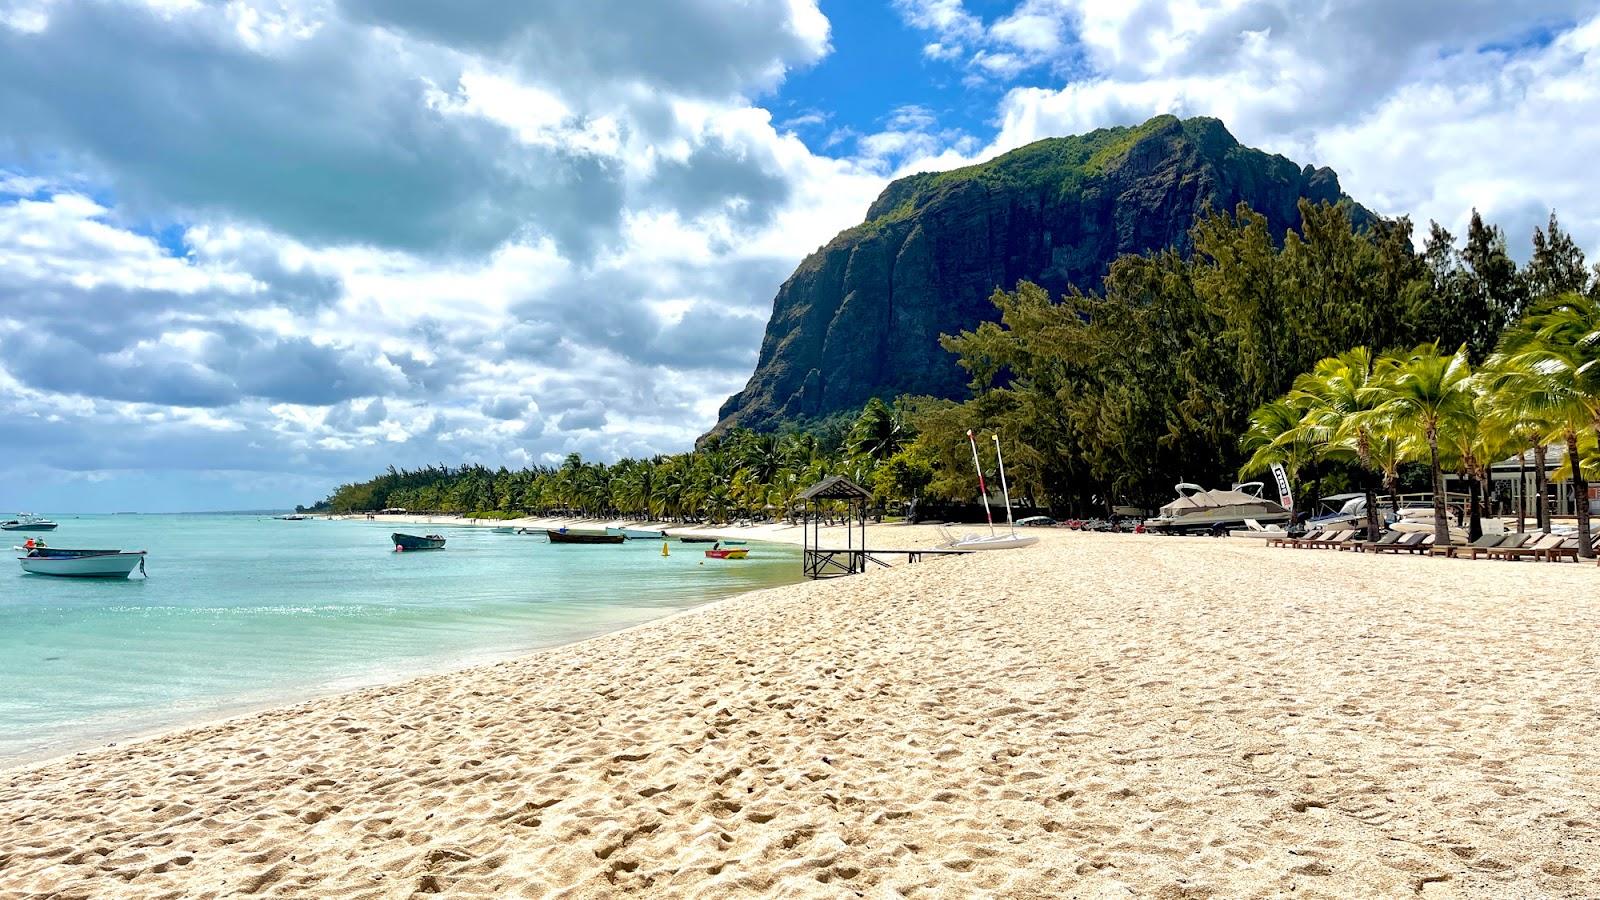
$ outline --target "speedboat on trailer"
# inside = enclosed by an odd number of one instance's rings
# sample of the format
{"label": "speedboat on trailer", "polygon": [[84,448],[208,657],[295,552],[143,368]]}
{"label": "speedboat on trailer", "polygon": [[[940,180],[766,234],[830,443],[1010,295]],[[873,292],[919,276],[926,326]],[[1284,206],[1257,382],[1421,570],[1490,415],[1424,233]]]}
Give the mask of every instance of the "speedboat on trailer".
{"label": "speedboat on trailer", "polygon": [[1180,496],[1161,508],[1159,515],[1145,522],[1147,529],[1166,534],[1184,534],[1198,532],[1225,534],[1230,529],[1252,521],[1259,525],[1288,523],[1291,514],[1280,504],[1262,496],[1262,482],[1249,482],[1234,486],[1231,490],[1216,489],[1208,490],[1193,483],[1179,483],[1175,488]]}

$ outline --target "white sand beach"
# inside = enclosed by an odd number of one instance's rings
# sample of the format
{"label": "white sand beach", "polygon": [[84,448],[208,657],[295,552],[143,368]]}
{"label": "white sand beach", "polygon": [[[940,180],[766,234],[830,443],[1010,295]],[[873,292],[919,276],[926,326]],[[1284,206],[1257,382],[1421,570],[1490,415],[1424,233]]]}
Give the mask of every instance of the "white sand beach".
{"label": "white sand beach", "polygon": [[381,897],[835,896],[1168,897],[1592,897],[1600,894],[1599,573],[1593,565],[1471,561],[1274,549],[1241,542],[1048,532],[1038,548],[935,561],[745,595],[666,620],[513,661],[325,699],[0,774],[0,897]]}

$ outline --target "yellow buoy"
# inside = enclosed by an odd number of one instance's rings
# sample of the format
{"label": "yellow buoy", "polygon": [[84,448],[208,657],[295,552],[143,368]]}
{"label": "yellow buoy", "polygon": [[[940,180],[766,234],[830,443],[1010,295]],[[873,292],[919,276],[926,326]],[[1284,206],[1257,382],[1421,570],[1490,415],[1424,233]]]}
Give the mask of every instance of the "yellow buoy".
{"label": "yellow buoy", "polygon": [[668,541],[663,541],[662,549],[661,554],[664,558],[670,556],[668,545]]}

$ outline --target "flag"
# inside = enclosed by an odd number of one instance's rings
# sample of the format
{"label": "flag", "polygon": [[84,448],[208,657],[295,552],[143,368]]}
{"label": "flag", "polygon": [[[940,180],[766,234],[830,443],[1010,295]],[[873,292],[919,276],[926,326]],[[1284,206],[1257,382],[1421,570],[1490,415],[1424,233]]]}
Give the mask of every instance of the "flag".
{"label": "flag", "polygon": [[1285,508],[1293,508],[1293,499],[1289,480],[1285,469],[1280,463],[1272,463],[1271,468],[1276,481],[1281,503]]}

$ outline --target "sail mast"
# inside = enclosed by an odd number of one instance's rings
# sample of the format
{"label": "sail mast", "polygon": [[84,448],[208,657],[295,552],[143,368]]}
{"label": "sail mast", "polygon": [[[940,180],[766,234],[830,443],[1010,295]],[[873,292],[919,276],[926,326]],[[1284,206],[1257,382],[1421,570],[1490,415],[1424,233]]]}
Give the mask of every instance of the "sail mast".
{"label": "sail mast", "polygon": [[987,520],[991,531],[991,535],[995,534],[994,524],[987,498],[987,490],[982,473],[977,450],[974,433],[970,428],[967,433],[971,447],[976,471],[980,487],[980,494],[982,498]]}
{"label": "sail mast", "polygon": [[1011,505],[998,434],[994,433],[992,437],[995,445],[1006,510],[1006,517],[1009,530],[1015,535],[1015,528]]}

